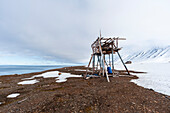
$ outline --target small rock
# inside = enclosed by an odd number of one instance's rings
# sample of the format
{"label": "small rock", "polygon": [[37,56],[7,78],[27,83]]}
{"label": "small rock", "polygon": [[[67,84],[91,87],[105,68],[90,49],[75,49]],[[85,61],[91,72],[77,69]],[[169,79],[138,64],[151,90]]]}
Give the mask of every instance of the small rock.
{"label": "small rock", "polygon": [[135,105],[135,102],[133,102],[131,103]]}
{"label": "small rock", "polygon": [[151,87],[149,90],[154,91]]}
{"label": "small rock", "polygon": [[132,64],[132,61],[128,61],[126,62],[124,63],[126,64]]}

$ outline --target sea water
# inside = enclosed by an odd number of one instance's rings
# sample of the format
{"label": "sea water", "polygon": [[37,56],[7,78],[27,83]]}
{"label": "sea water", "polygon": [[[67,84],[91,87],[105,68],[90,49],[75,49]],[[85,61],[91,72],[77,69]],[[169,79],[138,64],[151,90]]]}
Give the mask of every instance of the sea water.
{"label": "sea water", "polygon": [[34,72],[38,72],[47,70],[52,69],[60,68],[68,66],[69,65],[0,65],[0,76],[2,75],[6,75],[19,74],[30,73]]}

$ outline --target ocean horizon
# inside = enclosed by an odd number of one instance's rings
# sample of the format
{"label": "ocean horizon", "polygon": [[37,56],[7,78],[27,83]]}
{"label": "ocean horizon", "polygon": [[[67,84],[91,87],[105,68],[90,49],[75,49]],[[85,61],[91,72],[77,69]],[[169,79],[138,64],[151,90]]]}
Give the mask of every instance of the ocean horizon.
{"label": "ocean horizon", "polygon": [[0,65],[0,76],[5,75],[21,74],[36,72],[39,72],[47,70],[60,68],[68,66],[73,66],[71,65]]}

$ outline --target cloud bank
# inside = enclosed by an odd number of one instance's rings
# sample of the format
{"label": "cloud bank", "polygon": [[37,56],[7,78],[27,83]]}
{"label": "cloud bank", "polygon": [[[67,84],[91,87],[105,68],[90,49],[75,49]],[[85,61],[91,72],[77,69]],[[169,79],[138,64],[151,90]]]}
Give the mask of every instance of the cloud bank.
{"label": "cloud bank", "polygon": [[168,4],[170,4],[169,0],[144,0],[140,1],[134,0],[107,0],[103,1],[95,0],[31,0],[17,0],[13,1],[9,0],[0,0],[0,42],[1,46],[0,50],[5,57],[6,53],[16,56],[32,58],[37,57],[45,61],[60,62],[75,62],[73,63],[87,62],[90,56],[91,50],[90,45],[97,37],[101,28],[103,36],[115,36],[126,37],[127,41],[121,42],[121,46],[123,46],[126,48],[145,48],[153,46],[162,46],[170,44],[170,31],[169,27],[170,23],[170,8]]}

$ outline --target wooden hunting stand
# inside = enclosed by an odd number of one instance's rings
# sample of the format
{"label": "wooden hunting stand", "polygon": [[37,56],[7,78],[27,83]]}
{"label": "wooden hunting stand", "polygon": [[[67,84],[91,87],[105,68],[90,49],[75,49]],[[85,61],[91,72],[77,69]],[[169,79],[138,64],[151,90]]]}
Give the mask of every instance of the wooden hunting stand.
{"label": "wooden hunting stand", "polygon": [[[110,82],[108,74],[108,70],[107,69],[108,67],[111,68],[112,72],[112,75],[114,75],[114,54],[116,54],[117,53],[126,70],[128,75],[130,75],[130,74],[126,66],[119,53],[119,49],[120,50],[122,49],[118,47],[118,41],[121,40],[126,40],[126,38],[118,38],[120,37],[114,38],[116,37],[112,38],[106,38],[101,36],[101,31],[100,34],[100,38],[99,36],[96,40],[91,46],[93,53],[91,55],[90,62],[89,60],[88,69],[91,63],[92,61],[92,65],[93,75],[94,73],[94,72],[98,71],[100,76],[102,74],[104,77],[106,74],[107,81]],[[109,63],[106,62],[106,55],[108,55],[109,57]],[[97,57],[97,62],[95,62],[95,58]],[[111,55],[112,58],[110,58],[110,55]],[[86,74],[87,76],[87,71],[88,71],[87,69]],[[111,59],[113,60],[110,60]]]}

